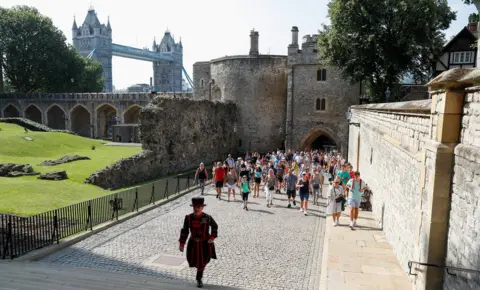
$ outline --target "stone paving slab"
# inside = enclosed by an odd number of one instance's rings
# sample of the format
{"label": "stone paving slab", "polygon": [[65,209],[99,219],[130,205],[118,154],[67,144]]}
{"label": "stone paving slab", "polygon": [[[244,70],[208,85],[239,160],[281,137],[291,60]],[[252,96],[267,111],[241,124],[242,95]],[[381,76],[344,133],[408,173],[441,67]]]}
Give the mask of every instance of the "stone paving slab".
{"label": "stone paving slab", "polygon": [[[313,206],[309,212],[309,216],[304,216],[297,208],[287,209],[286,195],[275,194],[274,207],[267,208],[263,190],[259,199],[250,198],[250,211],[246,212],[238,194],[236,202],[219,201],[215,198],[213,187],[208,186],[205,212],[212,215],[219,225],[219,236],[216,242],[218,260],[214,260],[208,265],[204,275],[204,284],[209,285],[216,285],[247,289],[318,289],[319,285],[325,222],[323,206]],[[196,191],[165,205],[106,230],[41,260],[43,262],[69,267],[85,268],[171,279],[194,282],[196,272],[194,268],[183,267],[177,261],[170,265],[156,265],[155,260],[165,261],[169,258],[158,258],[162,255],[170,257],[173,262],[177,256],[185,258],[185,254],[178,251],[178,241],[180,229],[185,215],[191,212],[190,198],[200,193]]]}
{"label": "stone paving slab", "polygon": [[334,227],[330,215],[326,220],[326,227],[325,246],[327,254],[324,258],[323,272],[323,276],[326,281],[322,281],[322,285],[321,290],[325,289],[344,290],[363,289],[400,290],[413,289],[405,272],[400,266],[394,254],[383,233],[374,220],[372,212],[360,211],[358,222],[359,227],[353,232],[348,226],[349,222],[349,217],[345,215],[345,210],[340,219],[340,226]]}

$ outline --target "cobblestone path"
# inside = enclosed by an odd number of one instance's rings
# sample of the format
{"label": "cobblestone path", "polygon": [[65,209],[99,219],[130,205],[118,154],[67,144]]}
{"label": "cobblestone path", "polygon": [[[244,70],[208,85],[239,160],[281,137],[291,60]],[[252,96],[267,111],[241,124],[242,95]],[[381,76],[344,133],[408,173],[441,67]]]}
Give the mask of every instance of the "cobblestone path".
{"label": "cobblestone path", "polygon": [[[237,202],[218,201],[215,197],[213,188],[209,185],[206,200],[205,212],[212,215],[219,225],[219,236],[215,241],[218,259],[212,260],[205,270],[204,277],[205,289],[209,284],[250,289],[318,289],[319,285],[325,222],[323,206],[312,206],[307,217],[296,208],[288,209],[286,195],[275,194],[274,207],[267,208],[263,191],[260,198],[251,198],[250,211],[244,211],[237,191]],[[198,190],[169,203],[90,237],[70,247],[45,258],[41,261],[64,266],[106,270],[116,272],[185,280],[194,282],[196,272],[185,265],[185,254],[178,251],[178,241],[180,229],[185,215],[191,212],[190,201],[191,197],[199,194]]]}

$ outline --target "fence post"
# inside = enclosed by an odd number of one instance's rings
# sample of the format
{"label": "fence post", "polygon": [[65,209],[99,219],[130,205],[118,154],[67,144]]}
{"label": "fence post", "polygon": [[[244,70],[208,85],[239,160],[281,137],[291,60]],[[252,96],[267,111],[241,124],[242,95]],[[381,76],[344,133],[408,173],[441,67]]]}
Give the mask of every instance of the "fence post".
{"label": "fence post", "polygon": [[169,178],[167,178],[166,181],[164,196],[165,199],[165,194],[167,199],[168,199],[168,192]]}
{"label": "fence post", "polygon": [[93,229],[92,212],[91,200],[89,200],[89,204],[87,210],[88,208],[88,217],[87,228],[87,230],[89,225],[90,227],[91,232]]}
{"label": "fence post", "polygon": [[55,210],[53,220],[53,227],[52,240],[51,242],[53,245],[54,237],[55,236],[57,244],[59,244],[58,224],[58,212],[59,211]]}
{"label": "fence post", "polygon": [[187,173],[187,184],[186,189],[190,189],[190,173]]}
{"label": "fence post", "polygon": [[152,192],[151,194],[150,203],[155,204],[155,182],[153,182],[152,185]]}
{"label": "fence post", "polygon": [[180,176],[177,176],[177,183],[175,192],[177,195],[180,191]]}
{"label": "fence post", "polygon": [[[5,244],[3,248],[3,254],[2,259],[5,259],[6,257],[7,250],[9,249],[9,242],[11,241],[12,229],[11,217],[12,216],[8,215],[7,230],[7,236],[6,234]],[[11,257],[13,260],[12,249],[10,244],[10,249]]]}
{"label": "fence post", "polygon": [[119,211],[119,201],[118,194],[116,194],[114,200],[115,201],[114,204],[115,216],[117,221],[118,221]]}
{"label": "fence post", "polygon": [[135,193],[135,206],[137,213],[138,211],[138,188],[137,186]]}

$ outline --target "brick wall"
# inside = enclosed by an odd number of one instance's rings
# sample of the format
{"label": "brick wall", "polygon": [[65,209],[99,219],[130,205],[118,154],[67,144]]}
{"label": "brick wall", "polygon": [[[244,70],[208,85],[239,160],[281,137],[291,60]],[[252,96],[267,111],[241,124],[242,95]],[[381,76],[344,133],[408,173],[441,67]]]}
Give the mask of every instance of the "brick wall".
{"label": "brick wall", "polygon": [[422,173],[423,164],[422,157],[423,140],[430,135],[430,106],[431,100],[413,102],[356,106],[352,107],[352,117],[351,122],[360,122],[360,128],[350,125],[349,144],[349,160],[360,172],[363,180],[367,183],[374,193],[372,202],[374,213],[379,222],[382,218],[382,208],[384,204],[383,228],[390,243],[402,267],[406,267],[408,261],[416,256],[415,250],[416,238],[418,234],[419,222],[417,218],[423,186]]}
{"label": "brick wall", "polygon": [[[475,87],[467,90],[464,103],[460,143],[455,149],[454,170],[451,198],[451,204],[447,252],[446,264],[452,266],[476,270],[480,270],[480,87]],[[480,274],[468,274],[456,271],[457,277],[445,275],[444,289],[458,289],[467,290],[480,289]]]}

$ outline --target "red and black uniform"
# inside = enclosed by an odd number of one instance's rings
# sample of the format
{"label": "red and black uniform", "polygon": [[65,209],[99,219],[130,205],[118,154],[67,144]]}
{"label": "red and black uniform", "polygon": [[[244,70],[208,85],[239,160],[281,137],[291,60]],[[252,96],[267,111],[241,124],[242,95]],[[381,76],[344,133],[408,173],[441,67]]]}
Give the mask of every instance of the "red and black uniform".
{"label": "red and black uniform", "polygon": [[211,259],[217,259],[213,241],[217,236],[218,225],[210,215],[204,213],[200,216],[196,217],[193,213],[186,216],[184,222],[179,241],[181,247],[184,247],[190,232],[190,238],[188,239],[186,255],[190,267],[197,267],[197,280],[201,279],[203,275],[203,271]]}

